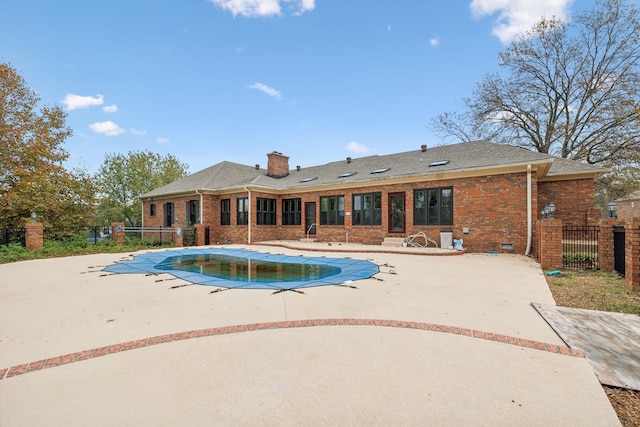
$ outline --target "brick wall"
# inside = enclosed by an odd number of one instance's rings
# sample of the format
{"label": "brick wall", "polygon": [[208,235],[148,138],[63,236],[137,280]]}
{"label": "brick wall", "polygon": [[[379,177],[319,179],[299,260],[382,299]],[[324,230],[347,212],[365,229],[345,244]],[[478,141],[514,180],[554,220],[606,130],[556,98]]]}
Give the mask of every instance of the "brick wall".
{"label": "brick wall", "polygon": [[553,202],[556,210],[553,218],[562,219],[565,224],[582,225],[596,225],[598,220],[602,217],[600,213],[594,213],[594,179],[581,179],[579,180],[574,180],[547,182],[542,182],[538,183],[538,202],[539,208],[537,212],[538,219],[540,216],[540,211],[547,205]]}
{"label": "brick wall", "polygon": [[618,219],[623,220],[629,220],[635,218],[640,218],[640,200],[629,200],[625,201],[616,201],[616,215]]}
{"label": "brick wall", "polygon": [[[527,173],[510,174],[470,178],[420,182],[409,184],[384,184],[357,189],[347,189],[316,192],[305,192],[277,195],[256,191],[251,191],[251,242],[269,240],[295,240],[306,237],[304,207],[306,202],[315,202],[317,223],[320,217],[320,196],[345,195],[345,226],[317,226],[315,239],[325,242],[345,242],[347,238],[353,243],[380,244],[386,236],[399,236],[389,232],[388,206],[390,193],[405,193],[406,230],[402,237],[420,232],[439,242],[441,229],[452,229],[454,239],[463,239],[465,247],[472,252],[483,252],[489,250],[503,252],[524,253],[527,245]],[[532,195],[532,207],[535,221],[542,206],[553,201],[557,208],[557,217],[565,218],[575,223],[583,223],[587,220],[589,208],[593,208],[593,180],[563,181],[559,183],[537,183],[533,172]],[[248,197],[246,191],[222,195],[204,195],[203,200],[204,211],[202,224],[210,226],[211,245],[219,242],[246,243],[248,238],[248,226],[236,226],[236,199]],[[413,190],[419,188],[434,188],[453,187],[453,225],[431,226],[413,226]],[[378,226],[360,226],[352,224],[352,196],[357,193],[382,192],[382,224]],[[256,225],[256,197],[276,198],[277,202],[277,226]],[[300,198],[302,205],[302,224],[298,226],[282,225],[282,207],[281,200],[285,198]],[[145,226],[162,226],[164,200],[144,201]],[[200,198],[200,195],[170,199],[175,203],[175,213],[181,226],[186,216],[186,201]],[[220,199],[231,199],[230,225],[220,226]],[[149,217],[149,203],[156,203],[156,217]],[[532,242],[534,251],[539,238]]]}
{"label": "brick wall", "polygon": [[[192,195],[162,200],[144,201],[143,204],[143,223],[145,227],[161,227],[165,225],[164,222],[163,205],[167,202],[174,202],[174,223],[172,226],[184,227],[186,225],[187,213],[187,201],[197,200],[200,203],[200,194],[194,194]],[[211,210],[212,208],[210,199],[204,198],[204,209],[205,214]],[[150,216],[150,204],[156,204],[156,212],[155,216]]]}

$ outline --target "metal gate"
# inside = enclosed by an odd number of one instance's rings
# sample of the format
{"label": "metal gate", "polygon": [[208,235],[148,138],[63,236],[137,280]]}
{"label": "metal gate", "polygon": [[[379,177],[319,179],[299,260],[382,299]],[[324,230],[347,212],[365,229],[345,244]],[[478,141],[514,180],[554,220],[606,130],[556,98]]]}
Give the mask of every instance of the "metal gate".
{"label": "metal gate", "polygon": [[624,277],[625,275],[625,231],[624,227],[620,226],[616,226],[613,230],[614,256],[614,270],[618,273]]}
{"label": "metal gate", "polygon": [[585,270],[599,270],[598,250],[599,226],[582,226],[564,225],[562,237],[562,256],[564,269]]}

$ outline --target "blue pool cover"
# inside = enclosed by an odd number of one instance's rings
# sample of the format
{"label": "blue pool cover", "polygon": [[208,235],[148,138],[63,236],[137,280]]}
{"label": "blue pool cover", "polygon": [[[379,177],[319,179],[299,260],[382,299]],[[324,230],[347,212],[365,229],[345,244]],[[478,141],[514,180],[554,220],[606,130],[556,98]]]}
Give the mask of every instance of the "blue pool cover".
{"label": "blue pool cover", "polygon": [[[102,271],[124,274],[159,274],[166,273],[194,284],[227,288],[255,289],[290,290],[301,288],[341,284],[350,281],[368,278],[379,272],[379,266],[368,261],[345,258],[337,258],[298,256],[264,253],[247,250],[221,247],[222,248],[184,249],[179,249],[145,253],[141,255],[135,255],[133,260],[120,262],[106,267]],[[196,272],[176,269],[167,270],[162,264],[172,257],[184,257],[194,255],[216,255],[279,263],[310,264],[322,264],[339,268],[339,273],[319,279],[276,281],[271,282],[238,280],[217,277]]]}

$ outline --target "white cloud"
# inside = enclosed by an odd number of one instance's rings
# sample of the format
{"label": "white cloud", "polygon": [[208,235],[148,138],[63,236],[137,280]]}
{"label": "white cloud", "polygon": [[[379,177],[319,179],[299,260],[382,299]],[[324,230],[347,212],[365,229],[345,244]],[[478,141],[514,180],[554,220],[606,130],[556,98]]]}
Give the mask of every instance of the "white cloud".
{"label": "white cloud", "polygon": [[67,110],[72,111],[70,110],[89,108],[89,107],[102,105],[104,101],[103,96],[99,94],[95,96],[84,96],[68,93],[61,102],[61,103],[65,105]]}
{"label": "white cloud", "polygon": [[115,123],[111,121],[106,121],[104,122],[97,122],[90,125],[89,124],[89,128],[93,131],[97,133],[103,134],[107,136],[116,136],[126,132],[125,130],[121,128]]}
{"label": "white cloud", "polygon": [[306,12],[312,11],[315,7],[315,0],[300,0],[298,4],[300,4],[298,10],[293,13],[297,16],[298,16]]}
{"label": "white cloud", "polygon": [[156,139],[158,144],[164,145],[169,143],[170,141],[170,139],[162,137],[159,137]]}
{"label": "white cloud", "polygon": [[147,132],[144,130],[130,129],[130,131],[133,135],[140,136],[146,135]]}
{"label": "white cloud", "polygon": [[114,113],[118,111],[118,109],[117,105],[113,104],[112,105],[104,106],[102,108],[105,113]]}
{"label": "white cloud", "polygon": [[346,150],[354,153],[361,154],[365,154],[374,151],[376,151],[360,143],[353,141],[352,141],[345,146]]}
{"label": "white cloud", "polygon": [[283,99],[279,91],[266,85],[262,83],[257,82],[249,86],[249,88],[258,90],[278,100],[279,100]]}
{"label": "white cloud", "polygon": [[209,0],[215,5],[230,12],[235,16],[240,15],[247,17],[261,17],[281,15],[282,11],[281,5],[286,4],[293,10],[293,14],[297,16],[315,9],[315,0]]}
{"label": "white cloud", "polygon": [[440,44],[440,38],[438,37],[434,37],[430,39],[429,38],[429,42],[430,46],[434,47],[438,47]]}
{"label": "white cloud", "polygon": [[555,17],[563,20],[567,20],[569,16],[569,9],[574,0],[472,0],[470,7],[474,18],[478,19],[499,13],[493,27],[492,34],[499,38],[501,42],[506,44],[512,40],[517,36],[531,29],[533,25],[539,21],[543,16],[548,18]]}

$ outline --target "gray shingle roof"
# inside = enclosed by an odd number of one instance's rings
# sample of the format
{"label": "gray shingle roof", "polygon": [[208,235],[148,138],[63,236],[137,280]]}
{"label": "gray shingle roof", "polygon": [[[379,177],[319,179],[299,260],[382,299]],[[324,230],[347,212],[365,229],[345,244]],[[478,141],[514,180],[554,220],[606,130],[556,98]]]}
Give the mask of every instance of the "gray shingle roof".
{"label": "gray shingle roof", "polygon": [[640,199],[640,190],[638,191],[636,191],[618,199],[616,199],[617,202],[622,201],[627,201],[636,200]]}
{"label": "gray shingle roof", "polygon": [[[197,190],[220,191],[227,189],[240,189],[248,185],[275,190],[291,190],[353,183],[354,184],[394,178],[428,177],[438,174],[443,175],[510,167],[519,165],[536,164],[550,178],[571,175],[588,174],[599,175],[607,170],[565,159],[562,159],[516,147],[483,141],[476,141],[429,148],[425,151],[417,150],[380,156],[376,155],[352,159],[350,163],[345,160],[337,161],[322,165],[290,170],[289,176],[281,178],[268,177],[265,170],[229,162],[222,162],[167,185],[156,189],[142,196],[146,198],[193,192]],[[373,173],[371,172],[389,168],[385,172]],[[446,163],[436,166],[428,166],[437,162]]]}

